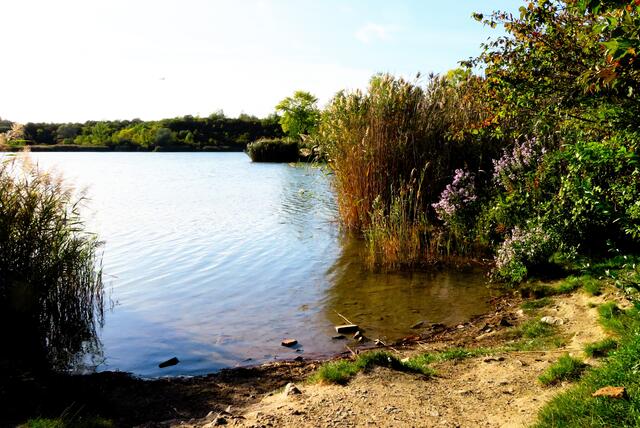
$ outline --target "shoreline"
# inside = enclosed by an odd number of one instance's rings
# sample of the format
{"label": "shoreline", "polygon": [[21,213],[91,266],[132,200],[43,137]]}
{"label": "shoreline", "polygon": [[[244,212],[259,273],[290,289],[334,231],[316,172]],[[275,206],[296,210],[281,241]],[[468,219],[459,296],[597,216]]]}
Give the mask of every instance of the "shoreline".
{"label": "shoreline", "polygon": [[142,153],[163,152],[245,152],[246,148],[229,146],[207,146],[200,148],[178,146],[158,147],[151,149],[146,149],[141,147],[125,146],[89,146],[67,145],[27,145],[18,147],[0,147],[0,152],[10,153],[23,151],[26,148],[32,152],[138,152]]}
{"label": "shoreline", "polygon": [[[345,359],[353,353],[363,353],[376,350],[388,350],[407,352],[418,349],[423,343],[428,342],[439,347],[458,346],[475,336],[475,326],[504,315],[515,299],[522,300],[518,297],[506,294],[489,300],[491,309],[487,313],[475,316],[466,321],[462,329],[458,325],[426,324],[424,329],[389,344],[380,345],[370,341],[360,346],[350,348],[345,346],[345,351],[308,354],[292,359],[222,369],[216,372],[191,376],[168,376],[153,378],[145,378],[128,372],[108,371],[85,374],[51,373],[41,376],[23,372],[13,379],[9,378],[8,387],[0,397],[16,414],[9,413],[10,422],[17,424],[36,414],[56,417],[70,405],[82,404],[82,408],[116,421],[116,426],[128,426],[148,423],[142,426],[166,426],[161,423],[171,420],[204,418],[211,410],[211,399],[215,396],[216,408],[225,409],[230,405],[238,409],[254,405],[262,398],[270,396],[289,382],[302,383],[323,363]],[[173,404],[168,409],[160,409],[167,400]],[[24,408],[25,403],[32,403],[35,408]],[[26,377],[28,384],[19,385]],[[40,391],[35,397],[32,391]]]}
{"label": "shoreline", "polygon": [[[538,377],[566,354],[584,359],[586,345],[611,337],[599,322],[598,307],[612,300],[624,307],[630,304],[626,295],[612,286],[604,287],[601,294],[595,295],[582,288],[563,290],[563,281],[529,283],[530,293],[515,291],[490,299],[491,309],[458,325],[431,324],[396,342],[382,346],[372,344],[322,358],[280,361],[227,369],[204,375],[143,379],[124,372],[104,372],[87,375],[51,374],[39,377],[26,372],[9,380],[9,388],[0,389],[0,397],[7,405],[3,417],[15,425],[37,416],[55,418],[69,412],[107,419],[118,427],[210,427],[225,425],[245,427],[390,426],[506,426],[523,426],[535,422],[540,410],[558,394],[567,390],[572,382],[544,385]],[[429,357],[429,371],[418,373],[376,364],[352,374],[344,384],[335,384],[318,376],[326,366],[351,364],[370,351],[382,352],[404,362]],[[564,322],[535,331],[544,324],[542,317],[561,318]],[[587,366],[598,367],[602,360],[586,358]],[[535,293],[541,290],[551,293],[541,296]]]}

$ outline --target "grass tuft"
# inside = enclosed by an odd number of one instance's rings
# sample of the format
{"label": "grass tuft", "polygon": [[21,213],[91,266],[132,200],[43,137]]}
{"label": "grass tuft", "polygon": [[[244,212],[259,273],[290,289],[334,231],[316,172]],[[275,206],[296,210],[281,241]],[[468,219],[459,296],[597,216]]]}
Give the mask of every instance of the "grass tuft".
{"label": "grass tuft", "polygon": [[557,333],[557,328],[554,326],[543,322],[539,320],[531,320],[524,323],[515,330],[521,337],[533,339],[538,338],[551,336]]}
{"label": "grass tuft", "polygon": [[[640,329],[640,315],[635,307],[622,312],[613,302],[599,307],[601,321],[605,327],[610,327],[621,334],[616,352],[610,354],[606,361],[600,366],[589,370],[574,387],[554,397],[540,412],[535,427],[634,427],[640,425],[640,377],[637,372],[640,365],[640,335],[637,334]],[[628,399],[611,399],[604,397],[592,397],[593,392],[605,386],[619,386],[626,388]]]}
{"label": "grass tuft", "polygon": [[608,356],[610,352],[618,348],[618,341],[611,338],[607,338],[607,339],[589,344],[585,348],[585,353],[590,357],[595,358],[599,358]]}
{"label": "grass tuft", "polygon": [[543,297],[543,298],[525,302],[521,305],[521,308],[525,310],[532,310],[539,309],[545,307],[549,305],[554,301],[548,297]]}
{"label": "grass tuft", "polygon": [[414,364],[409,364],[400,360],[394,355],[390,353],[382,351],[374,351],[358,355],[355,360],[345,360],[333,361],[322,365],[318,371],[310,378],[311,382],[317,382],[332,383],[344,385],[354,376],[361,371],[366,371],[376,367],[385,367],[400,371],[422,374],[428,376],[432,376],[436,373],[426,365]]}
{"label": "grass tuft", "polygon": [[559,360],[548,368],[538,379],[544,385],[554,385],[562,381],[570,381],[579,379],[586,368],[588,366],[580,360],[570,356],[568,353],[559,358]]}
{"label": "grass tuft", "polygon": [[598,307],[598,312],[600,316],[599,321],[602,326],[606,329],[613,332],[620,334],[625,330],[625,324],[624,320],[623,311],[617,306],[615,302],[608,302],[603,304]]}
{"label": "grass tuft", "polygon": [[112,421],[98,417],[80,418],[69,419],[64,417],[52,419],[46,418],[40,418],[32,419],[21,425],[20,428],[111,428],[115,426]]}

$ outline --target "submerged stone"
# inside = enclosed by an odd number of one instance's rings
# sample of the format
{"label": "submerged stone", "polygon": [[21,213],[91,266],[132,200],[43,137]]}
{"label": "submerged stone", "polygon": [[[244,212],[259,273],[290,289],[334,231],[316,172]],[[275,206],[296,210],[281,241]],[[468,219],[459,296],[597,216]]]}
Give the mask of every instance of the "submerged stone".
{"label": "submerged stone", "polygon": [[353,333],[359,330],[359,329],[358,325],[352,324],[344,324],[346,325],[341,325],[335,326],[335,328],[336,332],[340,334],[347,333]]}
{"label": "submerged stone", "polygon": [[420,321],[418,322],[417,322],[410,327],[410,329],[417,329],[423,327],[423,326],[425,323],[425,321]]}
{"label": "submerged stone", "polygon": [[282,346],[288,347],[292,347],[296,345],[298,343],[297,340],[293,339],[284,339],[281,343]]}
{"label": "submerged stone", "polygon": [[158,366],[160,368],[164,368],[172,366],[177,365],[179,362],[178,358],[174,357],[172,358],[160,363]]}

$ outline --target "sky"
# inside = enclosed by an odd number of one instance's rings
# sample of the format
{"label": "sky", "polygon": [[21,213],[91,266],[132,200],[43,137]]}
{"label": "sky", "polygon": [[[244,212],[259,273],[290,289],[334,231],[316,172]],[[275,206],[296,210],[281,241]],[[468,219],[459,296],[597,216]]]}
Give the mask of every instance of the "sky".
{"label": "sky", "polygon": [[478,54],[482,41],[501,34],[471,19],[472,12],[490,12],[497,9],[516,12],[523,0],[459,1],[422,0],[25,0],[2,0],[0,34],[2,58],[0,65],[0,117],[19,122],[83,122],[87,120],[139,119],[150,120],[188,115],[205,116],[220,110],[232,118],[242,113],[263,117],[272,113],[277,102],[297,90],[306,90],[317,96],[322,107],[339,89],[365,89],[372,74],[384,72],[411,78],[417,73],[444,72],[457,66],[459,61]]}

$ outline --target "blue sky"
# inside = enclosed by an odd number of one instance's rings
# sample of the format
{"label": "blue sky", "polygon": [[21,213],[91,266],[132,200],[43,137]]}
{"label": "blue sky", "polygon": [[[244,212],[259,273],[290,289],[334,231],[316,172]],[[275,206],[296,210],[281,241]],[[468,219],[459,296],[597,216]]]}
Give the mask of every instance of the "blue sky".
{"label": "blue sky", "polygon": [[522,0],[445,2],[430,0],[381,1],[297,0],[5,0],[2,6],[3,65],[0,69],[0,117],[18,121],[83,121],[91,119],[156,119],[190,114],[204,116],[221,109],[230,117],[242,112],[262,116],[271,113],[277,102],[297,89],[310,90],[324,104],[340,89],[365,88],[370,76],[378,72],[388,72],[409,77],[417,73],[442,72],[455,67],[458,61],[479,53],[479,44],[500,32],[482,26],[470,17],[473,11],[488,12],[498,9],[516,12]]}

